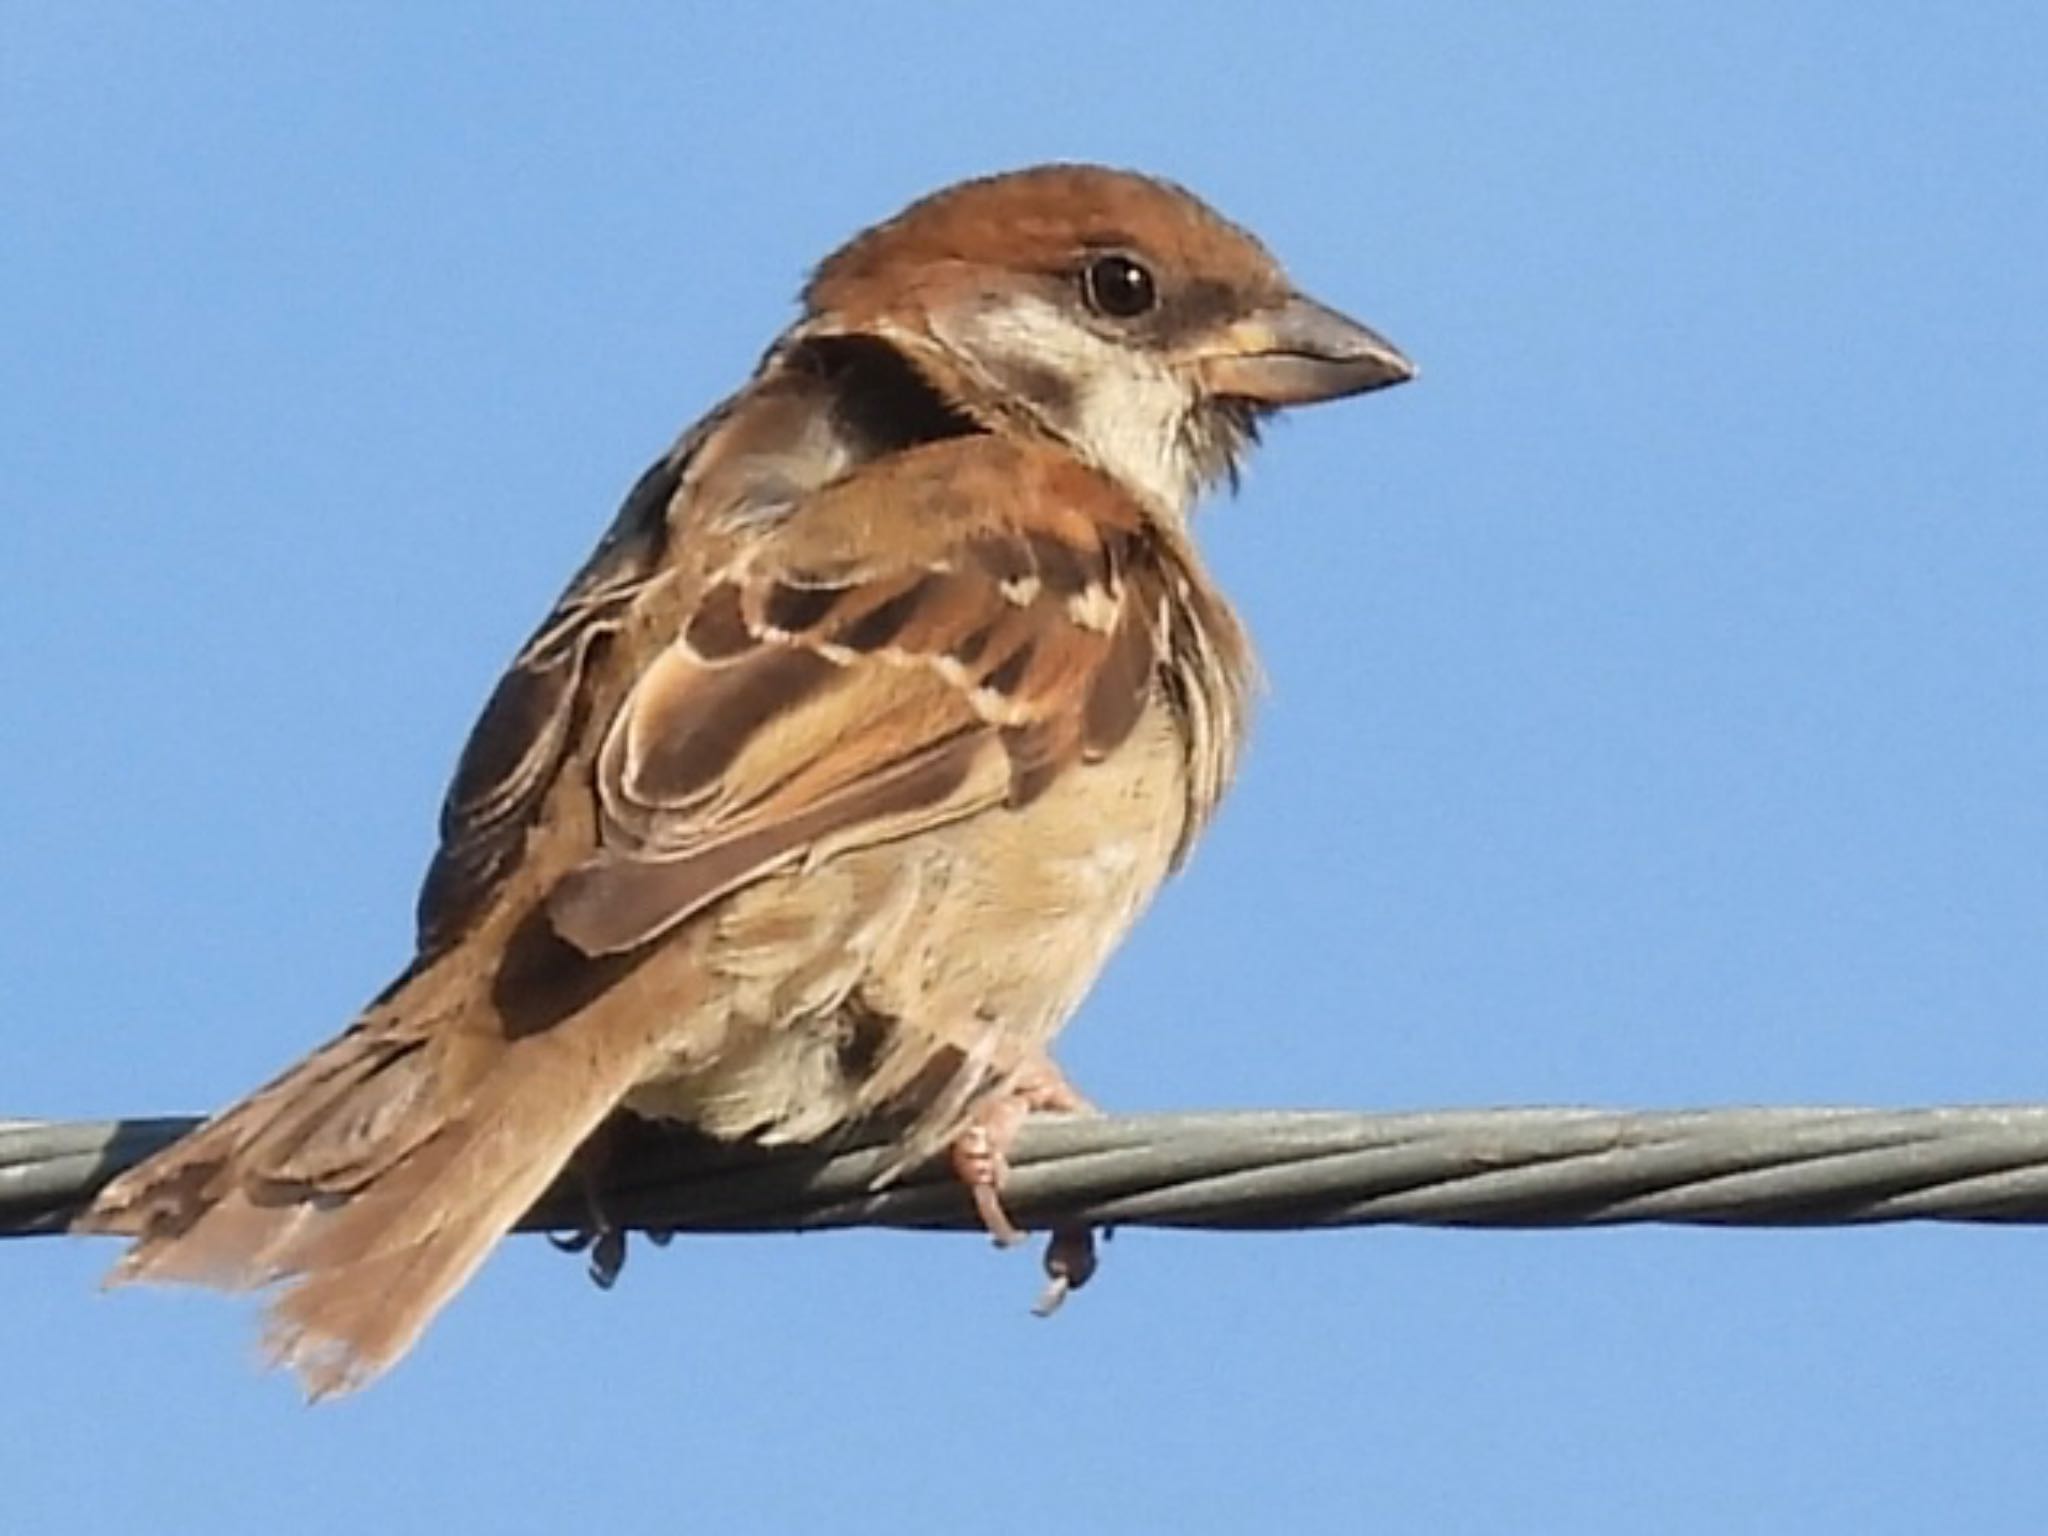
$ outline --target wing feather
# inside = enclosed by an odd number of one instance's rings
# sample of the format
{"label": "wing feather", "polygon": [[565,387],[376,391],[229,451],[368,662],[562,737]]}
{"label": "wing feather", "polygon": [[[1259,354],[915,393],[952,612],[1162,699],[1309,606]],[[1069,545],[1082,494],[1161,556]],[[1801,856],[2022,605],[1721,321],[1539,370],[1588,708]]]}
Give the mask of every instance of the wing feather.
{"label": "wing feather", "polygon": [[[558,884],[548,906],[558,933],[588,954],[618,953],[647,943],[745,882],[842,848],[884,841],[1006,805],[1026,804],[1061,774],[1111,751],[1134,727],[1155,687],[1164,570],[1149,552],[1147,527],[1120,491],[1070,460],[986,439],[947,441],[877,466],[810,499],[796,517],[707,578],[678,637],[643,670],[611,725],[596,765],[602,848]],[[869,531],[862,555],[848,556],[842,532],[851,523]]]}

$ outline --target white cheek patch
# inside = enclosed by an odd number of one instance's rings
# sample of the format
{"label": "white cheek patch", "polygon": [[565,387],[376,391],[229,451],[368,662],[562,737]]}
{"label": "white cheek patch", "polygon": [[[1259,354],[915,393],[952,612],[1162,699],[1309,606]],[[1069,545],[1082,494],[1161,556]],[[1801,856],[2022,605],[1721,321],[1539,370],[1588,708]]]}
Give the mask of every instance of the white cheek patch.
{"label": "white cheek patch", "polygon": [[1036,297],[1018,296],[935,317],[933,332],[987,387],[1023,404],[1093,464],[1174,518],[1184,518],[1201,484],[1200,470],[1186,452],[1183,426],[1195,402],[1190,384],[1145,351],[1103,338],[1054,305]]}
{"label": "white cheek patch", "polygon": [[1199,470],[1184,450],[1182,425],[1193,403],[1186,386],[1159,367],[1135,375],[1127,368],[1100,373],[1083,393],[1076,439],[1097,465],[1177,519],[1186,519],[1200,485]]}

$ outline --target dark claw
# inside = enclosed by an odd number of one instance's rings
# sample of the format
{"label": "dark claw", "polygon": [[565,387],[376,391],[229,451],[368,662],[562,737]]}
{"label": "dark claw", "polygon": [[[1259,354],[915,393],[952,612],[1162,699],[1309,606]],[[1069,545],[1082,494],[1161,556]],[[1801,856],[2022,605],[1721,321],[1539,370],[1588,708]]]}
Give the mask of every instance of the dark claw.
{"label": "dark claw", "polygon": [[622,1229],[608,1228],[596,1235],[591,1247],[588,1270],[592,1281],[601,1289],[608,1290],[612,1288],[624,1267],[627,1251],[627,1235]]}
{"label": "dark claw", "polygon": [[1055,1228],[1048,1244],[1043,1261],[1048,1283],[1032,1310],[1035,1316],[1048,1317],[1057,1311],[1068,1295],[1084,1286],[1096,1271],[1098,1263],[1092,1228],[1083,1226]]}
{"label": "dark claw", "polygon": [[[587,1270],[591,1281],[601,1289],[612,1289],[624,1267],[628,1245],[626,1231],[611,1227],[591,1227],[568,1233],[548,1233],[548,1242],[558,1250],[567,1253],[589,1253]],[[657,1240],[665,1242],[669,1234],[661,1234]]]}

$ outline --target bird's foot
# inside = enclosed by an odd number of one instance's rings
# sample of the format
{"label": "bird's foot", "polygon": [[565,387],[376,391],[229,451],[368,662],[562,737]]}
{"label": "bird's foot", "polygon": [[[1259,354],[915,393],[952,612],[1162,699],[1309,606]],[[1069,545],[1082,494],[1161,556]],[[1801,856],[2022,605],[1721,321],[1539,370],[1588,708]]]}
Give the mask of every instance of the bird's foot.
{"label": "bird's foot", "polygon": [[1033,1315],[1044,1318],[1057,1312],[1069,1294],[1086,1284],[1098,1268],[1094,1229],[1085,1225],[1071,1225],[1053,1228],[1042,1261],[1048,1280],[1032,1308]]}
{"label": "bird's foot", "polygon": [[[623,1269],[628,1253],[628,1231],[613,1222],[602,1195],[603,1174],[613,1158],[620,1127],[613,1121],[601,1126],[574,1155],[571,1166],[584,1206],[584,1223],[573,1231],[547,1234],[549,1242],[561,1252],[588,1253],[587,1271],[592,1282],[602,1290],[612,1289]],[[664,1230],[649,1230],[645,1235],[658,1246],[666,1246],[674,1234]]]}
{"label": "bird's foot", "polygon": [[1023,1099],[1006,1093],[983,1101],[949,1149],[954,1174],[967,1189],[983,1225],[998,1246],[1008,1247],[1023,1242],[1025,1234],[1009,1217],[1000,1198],[1000,1189],[1009,1174],[1008,1153],[1031,1106]]}
{"label": "bird's foot", "polygon": [[[950,1148],[953,1173],[967,1189],[983,1224],[999,1247],[1015,1246],[1026,1238],[1002,1205],[1001,1188],[1009,1172],[1008,1154],[1024,1121],[1033,1113],[1097,1113],[1095,1106],[1076,1090],[1050,1058],[1043,1056],[1013,1078],[1007,1088],[983,1101]],[[1048,1283],[1032,1310],[1037,1316],[1051,1316],[1071,1292],[1082,1287],[1098,1267],[1092,1229],[1084,1224],[1054,1227],[1043,1260]]]}
{"label": "bird's foot", "polygon": [[571,1232],[548,1233],[548,1241],[560,1251],[567,1253],[588,1253],[587,1271],[592,1282],[601,1289],[611,1289],[623,1269],[628,1250],[627,1234],[604,1219],[600,1213],[593,1211],[587,1224]]}

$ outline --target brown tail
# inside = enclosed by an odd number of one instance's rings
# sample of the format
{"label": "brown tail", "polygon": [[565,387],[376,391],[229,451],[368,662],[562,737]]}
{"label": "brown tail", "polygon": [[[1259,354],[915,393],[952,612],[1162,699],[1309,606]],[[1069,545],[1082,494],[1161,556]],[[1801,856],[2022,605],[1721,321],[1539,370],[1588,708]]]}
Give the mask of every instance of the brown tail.
{"label": "brown tail", "polygon": [[494,1018],[475,1026],[459,1013],[424,1007],[411,983],[296,1067],[106,1187],[76,1228],[135,1237],[108,1282],[170,1281],[239,1290],[284,1283],[269,1311],[264,1347],[271,1362],[292,1367],[313,1399],[361,1387],[401,1357],[507,1230],[531,1207],[646,1065],[637,1042],[604,1039],[595,1018],[571,1016],[547,1031],[507,1039]]}

